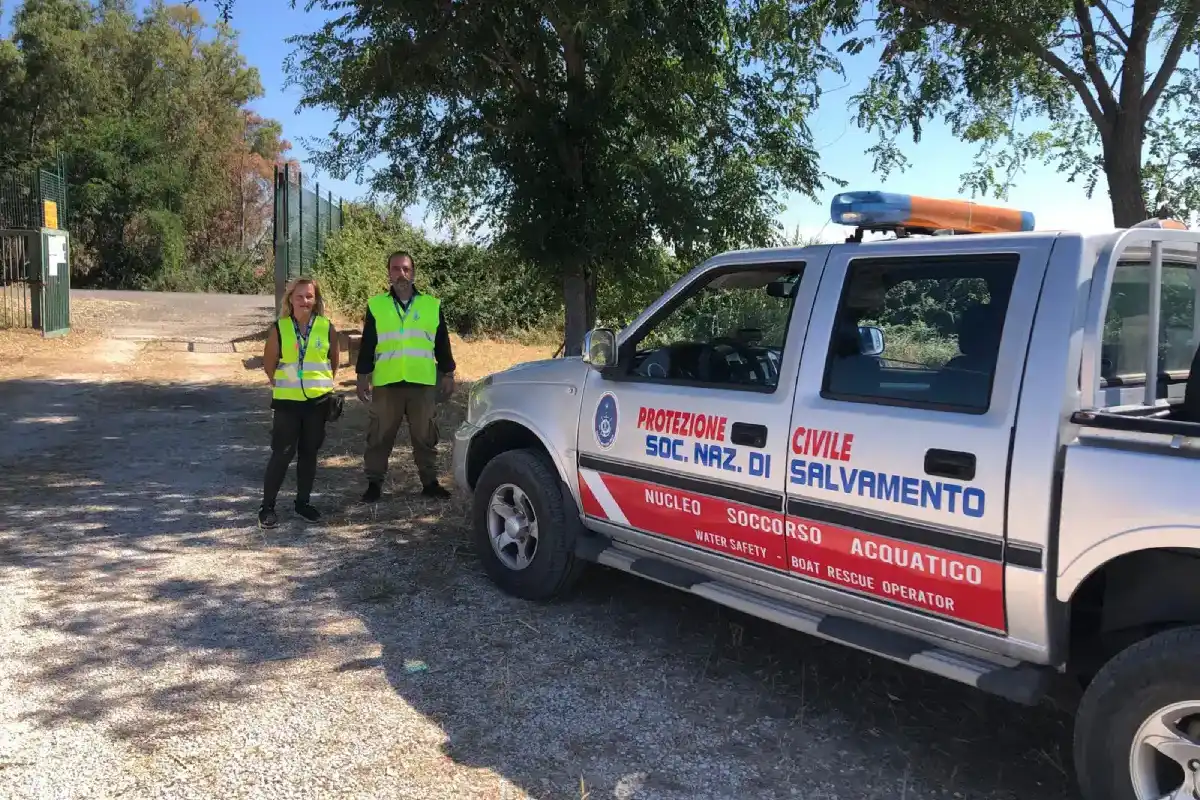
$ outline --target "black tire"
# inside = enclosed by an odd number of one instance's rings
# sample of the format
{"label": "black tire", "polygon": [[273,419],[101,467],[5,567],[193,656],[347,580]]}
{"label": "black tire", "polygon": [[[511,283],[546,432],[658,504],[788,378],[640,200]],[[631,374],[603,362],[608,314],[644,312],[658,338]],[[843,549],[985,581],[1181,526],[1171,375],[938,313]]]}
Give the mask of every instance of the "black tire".
{"label": "black tire", "polygon": [[1200,627],[1185,627],[1160,632],[1124,649],[1101,668],[1085,691],[1076,714],[1073,750],[1077,780],[1085,800],[1135,800],[1136,796],[1129,767],[1130,749],[1139,727],[1154,712],[1173,703],[1200,699]]}
{"label": "black tire", "polygon": [[[553,599],[568,591],[579,578],[587,564],[575,555],[575,545],[579,524],[566,510],[562,485],[558,473],[545,456],[534,450],[522,449],[507,451],[497,456],[486,465],[474,488],[472,522],[472,543],[488,575],[505,593],[529,600],[541,601]],[[492,547],[487,528],[488,508],[493,491],[505,483],[515,484],[529,497],[538,523],[537,548],[529,565],[521,570],[510,570],[499,558]]]}

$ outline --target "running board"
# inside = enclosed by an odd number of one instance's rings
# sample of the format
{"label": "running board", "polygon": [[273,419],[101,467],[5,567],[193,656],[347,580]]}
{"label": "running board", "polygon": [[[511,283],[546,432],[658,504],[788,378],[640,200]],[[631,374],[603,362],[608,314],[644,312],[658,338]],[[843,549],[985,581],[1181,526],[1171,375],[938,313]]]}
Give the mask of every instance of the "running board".
{"label": "running board", "polygon": [[889,630],[858,619],[818,613],[784,604],[774,599],[709,577],[695,570],[664,559],[639,555],[609,545],[602,536],[587,536],[581,544],[580,557],[700,596],[758,618],[764,619],[794,630],[844,645],[959,682],[1024,705],[1035,705],[1050,687],[1054,675],[1050,669],[1011,659],[993,662],[944,649],[911,635]]}

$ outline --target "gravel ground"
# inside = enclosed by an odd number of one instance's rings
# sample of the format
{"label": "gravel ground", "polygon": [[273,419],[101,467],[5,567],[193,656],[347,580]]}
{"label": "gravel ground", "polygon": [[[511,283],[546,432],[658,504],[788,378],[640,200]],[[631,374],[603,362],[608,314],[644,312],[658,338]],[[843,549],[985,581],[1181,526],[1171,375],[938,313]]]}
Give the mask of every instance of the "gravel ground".
{"label": "gravel ground", "polygon": [[[486,581],[464,541],[465,497],[441,505],[418,499],[404,434],[395,454],[392,494],[374,513],[357,505],[364,411],[354,400],[328,436],[318,487],[327,522],[305,528],[288,513],[292,478],[285,482],[280,529],[259,532],[253,517],[267,446],[266,392],[237,355],[102,349],[107,379],[78,366],[73,381],[17,376],[3,383],[0,406],[0,635],[0,798],[626,798],[676,800],[703,798],[950,798],[1068,800],[1071,793],[1068,712],[1052,704],[1029,710],[929,676],[720,609],[715,605],[607,570],[593,569],[572,599],[534,606],[503,596]],[[443,408],[443,431],[451,430],[462,408]]]}

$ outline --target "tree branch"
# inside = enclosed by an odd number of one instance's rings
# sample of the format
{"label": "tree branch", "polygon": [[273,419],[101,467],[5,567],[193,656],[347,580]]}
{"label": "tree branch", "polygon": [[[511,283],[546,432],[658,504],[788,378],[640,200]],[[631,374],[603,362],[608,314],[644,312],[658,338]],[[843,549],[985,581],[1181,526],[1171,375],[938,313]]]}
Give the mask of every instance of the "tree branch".
{"label": "tree branch", "polygon": [[[1126,51],[1125,44],[1112,34],[1102,31],[1096,31],[1093,35],[1110,43],[1122,56]],[[1085,34],[1081,33],[1075,34],[1068,34],[1064,33],[1056,37],[1064,41],[1076,39],[1085,39]]]}
{"label": "tree branch", "polygon": [[[1111,126],[1088,86],[1087,80],[1060,57],[1048,48],[1032,34],[1016,25],[1000,24],[1005,36],[1056,71],[1078,94],[1089,115],[1103,138],[1107,138]],[[969,14],[960,13],[951,6],[938,4],[936,11],[931,9],[924,0],[896,0],[897,4],[907,10],[949,23],[964,29],[973,29]]]}
{"label": "tree branch", "polygon": [[[1069,64],[1029,32],[1015,25],[1001,24],[1005,36],[1059,74],[1075,90],[1102,138],[1107,138],[1111,127],[1091,90],[1087,88],[1087,79],[1071,68]],[[907,10],[969,30],[973,28],[970,14],[960,13],[948,5],[938,5],[936,11],[932,11],[924,0],[896,0],[896,4]]]}
{"label": "tree branch", "polygon": [[1101,12],[1109,23],[1114,33],[1124,44],[1126,48],[1130,45],[1130,40],[1128,35],[1121,26],[1113,13],[1103,0],[1090,0]]}
{"label": "tree branch", "polygon": [[1099,65],[1096,55],[1096,36],[1089,9],[1084,0],[1074,0],[1074,12],[1083,37],[1082,57],[1085,68],[1096,90],[1099,105],[1107,116],[1113,114],[1117,107],[1116,99],[1109,89],[1108,81]]}
{"label": "tree branch", "polygon": [[1142,112],[1144,117],[1148,117],[1176,69],[1184,51],[1196,32],[1197,23],[1200,18],[1200,0],[1191,0],[1181,18],[1174,36],[1165,54],[1161,65],[1143,99]]}

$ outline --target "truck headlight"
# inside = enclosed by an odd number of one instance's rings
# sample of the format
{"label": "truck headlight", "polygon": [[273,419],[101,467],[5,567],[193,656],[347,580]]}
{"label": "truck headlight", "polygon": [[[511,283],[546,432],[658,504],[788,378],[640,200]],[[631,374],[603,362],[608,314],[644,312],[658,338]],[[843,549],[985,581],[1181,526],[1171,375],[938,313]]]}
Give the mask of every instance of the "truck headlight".
{"label": "truck headlight", "polygon": [[468,397],[466,421],[473,425],[482,414],[485,407],[485,399],[487,387],[492,383],[492,378],[490,375],[473,383],[469,392]]}

